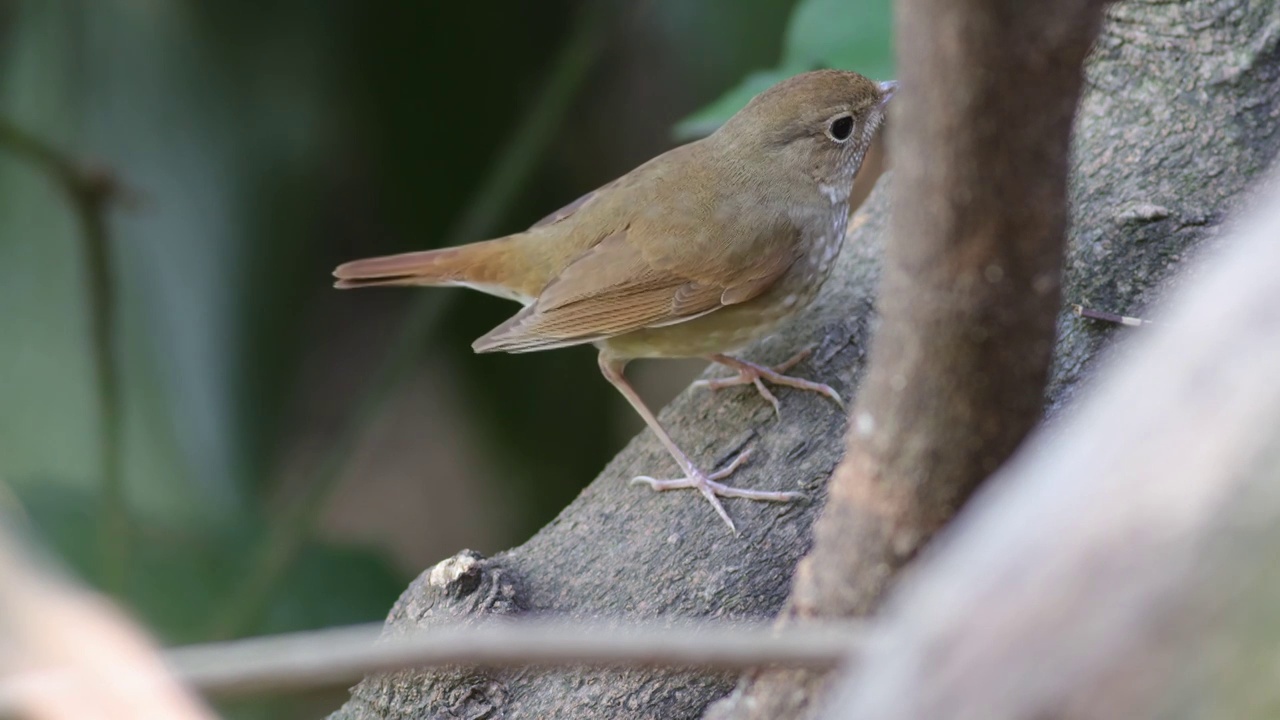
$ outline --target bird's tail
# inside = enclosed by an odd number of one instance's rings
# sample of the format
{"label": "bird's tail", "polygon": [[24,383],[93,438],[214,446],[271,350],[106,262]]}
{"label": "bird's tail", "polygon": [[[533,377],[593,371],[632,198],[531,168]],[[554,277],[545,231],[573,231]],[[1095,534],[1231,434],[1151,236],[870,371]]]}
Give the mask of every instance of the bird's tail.
{"label": "bird's tail", "polygon": [[519,287],[519,278],[510,277],[508,266],[512,248],[512,237],[507,237],[460,246],[354,260],[338,266],[333,272],[336,288],[343,289],[378,286],[442,286],[461,285],[499,296],[520,300],[524,294]]}

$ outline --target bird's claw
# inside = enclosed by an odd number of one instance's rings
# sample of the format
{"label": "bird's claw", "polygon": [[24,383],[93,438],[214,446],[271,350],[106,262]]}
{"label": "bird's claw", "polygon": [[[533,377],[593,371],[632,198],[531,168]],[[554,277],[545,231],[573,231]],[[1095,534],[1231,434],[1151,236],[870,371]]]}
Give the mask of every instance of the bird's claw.
{"label": "bird's claw", "polygon": [[788,502],[804,497],[800,492],[750,490],[724,485],[718,481],[730,475],[746,462],[752,452],[750,448],[740,453],[725,467],[712,473],[704,473],[694,468],[690,468],[685,477],[674,479],[657,479],[647,476],[639,476],[632,479],[631,484],[644,483],[657,492],[678,489],[697,489],[711,504],[721,519],[737,534],[736,526],[728,515],[719,499],[721,497],[731,497],[773,502]]}
{"label": "bird's claw", "polygon": [[834,401],[841,409],[845,408],[844,402],[837,392],[828,385],[783,374],[811,354],[813,348],[809,347],[801,351],[786,361],[772,368],[726,356],[712,356],[713,361],[723,364],[738,371],[737,377],[703,379],[693,382],[694,387],[704,387],[714,390],[740,385],[751,384],[763,398],[771,404],[777,416],[781,417],[780,403],[774,394],[765,386],[764,381],[771,383],[819,393]]}

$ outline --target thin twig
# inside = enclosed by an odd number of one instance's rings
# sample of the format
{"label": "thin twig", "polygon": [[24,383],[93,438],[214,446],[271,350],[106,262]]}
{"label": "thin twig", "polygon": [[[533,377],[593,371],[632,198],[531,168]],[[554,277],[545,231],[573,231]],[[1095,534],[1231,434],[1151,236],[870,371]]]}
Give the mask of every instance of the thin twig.
{"label": "thin twig", "polygon": [[77,162],[53,146],[4,118],[0,118],[0,145],[37,165],[50,174],[61,186],[73,205],[82,229],[82,243],[88,289],[91,347],[99,405],[99,456],[102,490],[102,509],[100,536],[103,586],[118,594],[123,586],[128,560],[128,510],[121,464],[120,442],[121,422],[118,358],[115,345],[116,323],[115,291],[110,236],[106,216],[109,204],[120,195],[120,187],[110,173]]}
{"label": "thin twig", "polygon": [[167,652],[167,660],[178,676],[200,691],[224,696],[301,690],[353,682],[368,674],[425,666],[503,667],[587,665],[609,667],[695,667],[723,670],[741,670],[768,665],[831,669],[862,647],[860,626],[850,623],[819,625],[780,632],[767,625],[717,624],[686,627],[594,627],[556,622],[517,622],[467,628],[448,628],[380,640],[382,625],[374,624],[192,646]]}
{"label": "thin twig", "polygon": [[[382,626],[373,624],[189,646],[166,651],[165,663],[187,687],[223,697],[302,691],[354,682],[369,674],[428,666],[484,668],[583,665],[618,668],[651,667],[694,667],[730,671],[770,666],[828,669],[857,656],[865,646],[860,626],[852,623],[817,624],[780,632],[764,624],[705,624],[682,627],[635,626],[624,628],[523,621],[468,628],[448,628],[381,639]],[[13,709],[14,702],[36,687],[52,690],[61,686],[72,687],[82,679],[60,667],[13,672],[0,680],[0,717]]]}
{"label": "thin twig", "polygon": [[[252,562],[248,575],[211,626],[209,638],[231,638],[247,632],[259,616],[283,574],[293,562],[336,487],[361,436],[381,412],[394,390],[418,363],[423,347],[422,340],[454,295],[432,293],[413,303],[382,366],[373,376],[356,410],[318,464],[318,471],[299,500],[277,524]],[[444,244],[451,245],[481,238],[493,232],[553,138],[599,51],[603,26],[608,15],[606,2],[588,2],[554,65],[547,86],[499,155],[499,159],[448,234]]]}

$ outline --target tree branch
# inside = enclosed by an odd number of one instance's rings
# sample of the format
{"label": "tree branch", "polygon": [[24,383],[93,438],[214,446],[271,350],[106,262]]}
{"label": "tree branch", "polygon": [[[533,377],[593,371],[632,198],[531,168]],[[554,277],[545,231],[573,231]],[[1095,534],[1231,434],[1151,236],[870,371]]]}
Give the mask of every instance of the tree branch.
{"label": "tree branch", "polygon": [[850,623],[814,626],[781,633],[764,624],[700,624],[687,627],[641,626],[588,626],[534,620],[470,628],[453,628],[381,638],[382,626],[359,626],[263,637],[178,648],[167,653],[167,661],[181,679],[203,692],[226,696],[293,691],[354,682],[369,673],[432,666],[458,666],[486,669],[508,666],[691,667],[714,670],[739,670],[762,666],[832,668],[859,649],[860,629]]}
{"label": "tree branch", "polygon": [[[869,369],[852,412],[847,454],[831,480],[828,502],[815,526],[815,549],[800,562],[783,621],[856,615],[873,611],[891,578],[952,516],[976,486],[1007,458],[1040,417],[1060,299],[1061,266],[1065,241],[1069,138],[1083,79],[1082,65],[1101,19],[1102,1],[1068,0],[1034,6],[998,0],[902,0],[896,5],[901,95],[891,113],[890,151],[895,163],[894,213],[878,307],[883,322],[872,344]],[[776,670],[763,672],[709,714],[716,718],[803,717],[822,698],[823,672]]]}
{"label": "tree branch", "polygon": [[0,145],[38,165],[60,185],[74,208],[82,230],[82,249],[86,272],[90,342],[98,399],[99,421],[99,466],[101,474],[102,502],[100,541],[103,585],[117,593],[122,591],[128,564],[129,512],[121,462],[121,409],[116,341],[116,312],[112,247],[107,218],[110,203],[127,195],[114,175],[104,169],[81,164],[51,145],[5,118],[0,118]]}
{"label": "tree branch", "polygon": [[815,551],[801,563],[791,609],[797,617],[866,613],[880,591],[866,580],[874,568],[900,566],[951,516],[976,485],[1003,462],[1040,417],[1060,299],[1060,272],[1065,239],[1069,137],[1083,77],[1081,66],[1100,21],[1102,1],[1068,0],[1035,6],[988,0],[943,3],[907,0],[898,4],[902,98],[893,112],[892,150],[896,169],[893,223],[878,308],[883,323],[872,344],[870,367],[854,410],[848,454],[833,478],[830,501],[816,527]]}
{"label": "tree branch", "polygon": [[1280,597],[1280,483],[1280,440],[1274,431],[1280,421],[1280,284],[1280,173],[1258,205],[1266,214],[1230,240],[1227,252],[1200,267],[1167,311],[1168,324],[1144,329],[1052,434],[1042,434],[995,478],[956,530],[892,597],[873,652],[852,673],[831,718],[1092,717],[1272,717],[1280,699],[1273,672],[1280,660],[1280,629],[1273,616]]}

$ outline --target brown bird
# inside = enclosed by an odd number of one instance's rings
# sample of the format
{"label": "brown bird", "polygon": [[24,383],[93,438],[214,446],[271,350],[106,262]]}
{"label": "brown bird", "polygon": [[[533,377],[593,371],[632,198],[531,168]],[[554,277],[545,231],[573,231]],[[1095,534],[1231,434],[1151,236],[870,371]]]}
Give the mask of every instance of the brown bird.
{"label": "brown bird", "polygon": [[751,383],[778,410],[778,402],[761,381],[819,392],[840,403],[840,398],[830,386],[783,375],[803,354],[774,370],[727,356],[771,331],[811,301],[830,272],[844,239],[854,178],[882,122],[895,83],[877,83],[853,72],[826,70],[799,74],[764,91],[710,136],[670,150],[548,216],[522,233],[461,246],[352,261],[336,268],[337,288],[380,286],[461,286],[520,302],[525,308],[472,344],[475,352],[528,352],[592,343],[599,349],[599,369],[637,411],[678,464],[685,477],[674,479],[634,478],[658,490],[698,488],[732,530],[737,531],[717,496],[788,502],[800,494],[739,489],[720,483],[748,458],[745,450],[718,472],[704,473],[682,452],[624,377],[624,365],[636,358],[703,357],[738,371],[734,378],[702,381],[712,388]]}

